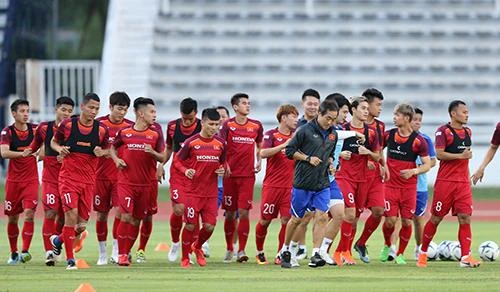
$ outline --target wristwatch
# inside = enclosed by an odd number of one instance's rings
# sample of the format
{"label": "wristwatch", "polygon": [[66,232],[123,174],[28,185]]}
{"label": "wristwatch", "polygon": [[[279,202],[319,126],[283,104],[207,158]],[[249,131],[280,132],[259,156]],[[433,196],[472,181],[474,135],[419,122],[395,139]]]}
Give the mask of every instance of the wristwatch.
{"label": "wristwatch", "polygon": [[312,161],[311,160],[311,156],[307,156],[305,160],[308,162]]}

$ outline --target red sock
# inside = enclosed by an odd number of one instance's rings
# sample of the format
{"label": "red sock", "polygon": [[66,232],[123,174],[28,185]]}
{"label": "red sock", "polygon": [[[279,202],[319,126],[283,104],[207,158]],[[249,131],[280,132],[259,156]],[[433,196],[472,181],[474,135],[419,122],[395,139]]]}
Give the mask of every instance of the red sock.
{"label": "red sock", "polygon": [[392,245],[391,238],[392,235],[395,229],[395,226],[389,227],[385,224],[383,224],[382,228],[384,240],[384,243],[385,245],[390,247]]}
{"label": "red sock", "polygon": [[7,230],[9,241],[11,253],[19,251],[18,250],[17,245],[17,241],[19,234],[19,228],[17,224],[13,224],[9,223],[7,226]]}
{"label": "red sock", "polygon": [[124,254],[128,254],[127,250],[128,248],[128,239],[129,225],[131,224],[124,222],[120,221],[120,223],[117,229],[118,250],[120,255]]}
{"label": "red sock", "polygon": [[54,226],[55,230],[55,234],[60,235],[62,234],[63,226],[64,228],[64,223],[59,221],[60,220],[56,220]]}
{"label": "red sock", "polygon": [[351,251],[352,249],[352,247],[355,236],[357,230],[356,225],[353,225],[352,230],[351,237],[349,239],[347,251]]}
{"label": "red sock", "polygon": [[200,224],[198,219],[194,227],[192,241],[193,242],[197,241],[199,236],[200,230]]}
{"label": "red sock", "polygon": [[435,234],[437,229],[437,225],[434,224],[429,220],[426,224],[424,228],[423,233],[422,240],[421,251],[426,252],[427,252],[428,247],[433,238]]}
{"label": "red sock", "polygon": [[152,232],[152,221],[143,221],[142,224],[140,231],[140,238],[138,250],[142,250],[144,251],[146,250],[146,246]]}
{"label": "red sock", "polygon": [[28,251],[30,247],[31,242],[33,237],[34,229],[34,222],[24,221],[24,223],[22,231],[22,242],[23,240],[22,247],[22,251]]}
{"label": "red sock", "polygon": [[66,252],[66,259],[74,259],[73,244],[75,237],[75,228],[72,226],[67,226],[65,225],[62,230],[63,238],[64,243]]}
{"label": "red sock", "polygon": [[367,219],[362,233],[360,237],[357,242],[357,245],[364,246],[365,246],[367,241],[375,230],[377,229],[381,221],[381,217],[376,217],[372,215],[370,215]]}
{"label": "red sock", "polygon": [[278,238],[279,245],[278,248],[278,252],[280,252],[280,251],[283,246],[285,240],[286,230],[286,225],[288,224],[282,224],[281,227]]}
{"label": "red sock", "polygon": [[112,233],[113,239],[117,239],[118,237],[118,230],[121,220],[120,218],[116,217],[115,216],[112,229]]}
{"label": "red sock", "polygon": [[97,219],[96,224],[96,232],[97,238],[99,242],[105,241],[107,240],[108,228],[107,221],[98,221]]}
{"label": "red sock", "polygon": [[266,238],[267,232],[267,226],[263,226],[259,221],[256,225],[255,232],[256,246],[257,252],[264,251],[264,243]]}
{"label": "red sock", "polygon": [[462,256],[466,256],[470,254],[471,240],[472,237],[471,228],[470,224],[460,224],[459,227],[459,231],[458,236],[461,247],[461,254]]}
{"label": "red sock", "polygon": [[192,230],[190,231],[185,228],[183,228],[182,233],[182,259],[188,259],[191,252],[192,239],[194,231],[195,230]]}
{"label": "red sock", "polygon": [[352,234],[353,224],[348,222],[344,221],[343,221],[341,225],[340,235],[341,235],[336,251],[339,252],[343,252],[348,250],[348,248],[349,240]]}
{"label": "red sock", "polygon": [[139,234],[140,226],[138,225],[129,224],[128,241],[127,250],[127,254],[130,253],[131,250]]}
{"label": "red sock", "polygon": [[50,237],[55,233],[55,221],[54,219],[44,218],[43,224],[42,227],[42,233],[45,251],[51,251],[52,249],[52,245],[50,241]]}
{"label": "red sock", "polygon": [[399,234],[399,245],[397,253],[397,255],[404,254],[404,252],[407,246],[410,239],[411,239],[412,230],[412,226],[411,224],[407,226],[402,225]]}
{"label": "red sock", "polygon": [[184,217],[175,215],[175,213],[172,213],[170,217],[170,227],[172,242],[174,243],[178,243],[180,240],[180,235],[183,223],[183,218]]}
{"label": "red sock", "polygon": [[213,232],[213,230],[211,231],[209,231],[205,228],[201,228],[201,229],[199,232],[199,236],[196,242],[197,243],[195,247],[198,249],[201,249],[202,245],[210,238]]}
{"label": "red sock", "polygon": [[233,237],[235,229],[235,220],[233,219],[228,219],[226,216],[224,223],[224,228],[226,243],[226,249],[229,251],[233,251]]}
{"label": "red sock", "polygon": [[249,230],[250,232],[250,227],[249,218],[239,218],[238,231],[239,251],[244,251],[245,249],[248,238]]}

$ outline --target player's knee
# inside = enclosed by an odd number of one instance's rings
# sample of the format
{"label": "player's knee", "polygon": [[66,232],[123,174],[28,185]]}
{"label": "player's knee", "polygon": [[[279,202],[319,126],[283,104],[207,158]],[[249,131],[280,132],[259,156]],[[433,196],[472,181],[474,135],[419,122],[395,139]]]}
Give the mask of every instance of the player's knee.
{"label": "player's knee", "polygon": [[384,223],[387,228],[393,228],[395,226],[397,219],[397,217],[386,217]]}
{"label": "player's knee", "polygon": [[236,216],[236,213],[233,211],[226,211],[225,214],[225,218],[229,220],[234,220]]}
{"label": "player's knee", "polygon": [[121,221],[125,223],[132,223],[132,219],[133,219],[131,214],[127,213],[122,213],[121,216]]}
{"label": "player's knee", "polygon": [[107,221],[108,215],[108,213],[105,213],[97,212],[97,221]]}
{"label": "player's knee", "polygon": [[239,214],[239,218],[242,219],[248,219],[249,217],[249,210],[239,209],[238,214]]}
{"label": "player's knee", "polygon": [[24,218],[25,216],[24,220],[29,222],[33,222],[35,213],[34,210],[30,209],[26,209],[24,212]]}
{"label": "player's knee", "polygon": [[176,204],[173,209],[175,215],[177,216],[181,216],[183,215],[185,210],[185,206],[182,204]]}
{"label": "player's knee", "polygon": [[344,217],[344,221],[345,221],[349,223],[354,223],[356,219],[355,210],[354,212],[350,210],[346,210]]}
{"label": "player's knee", "polygon": [[52,210],[47,210],[49,211],[46,211],[44,215],[46,219],[53,220],[55,220],[57,216],[57,212]]}
{"label": "player's knee", "polygon": [[461,224],[470,224],[471,220],[470,221],[470,216],[466,214],[458,214],[457,217],[460,225]]}
{"label": "player's knee", "polygon": [[215,225],[209,224],[204,224],[204,229],[208,232],[213,232],[215,227]]}
{"label": "player's knee", "polygon": [[411,226],[412,224],[412,220],[410,219],[402,219],[402,226],[407,227]]}
{"label": "player's knee", "polygon": [[195,226],[196,225],[192,224],[188,223],[187,225],[186,223],[184,228],[186,228],[186,230],[191,231],[193,231]]}
{"label": "player's knee", "polygon": [[76,227],[75,229],[75,233],[78,234],[80,234],[86,230],[86,228],[87,222],[83,221],[85,222],[79,222]]}
{"label": "player's knee", "polygon": [[371,211],[372,211],[372,215],[377,218],[378,218],[382,217],[384,213],[384,209],[380,207],[373,207]]}
{"label": "player's knee", "polygon": [[288,224],[298,225],[302,223],[303,223],[301,218],[293,216],[289,221]]}
{"label": "player's knee", "polygon": [[15,216],[8,216],[8,223],[11,224],[18,224],[18,222],[19,216],[17,215],[13,215]]}
{"label": "player's knee", "polygon": [[438,225],[442,220],[444,218],[440,217],[437,216],[433,215],[432,215],[430,219],[430,220],[434,225]]}
{"label": "player's knee", "polygon": [[290,217],[282,217],[280,220],[282,225],[286,225],[290,219]]}
{"label": "player's knee", "polygon": [[142,220],[145,222],[152,222],[153,216],[151,215],[149,215]]}
{"label": "player's knee", "polygon": [[266,227],[270,224],[270,220],[265,220],[261,219],[260,222],[261,225],[265,227]]}

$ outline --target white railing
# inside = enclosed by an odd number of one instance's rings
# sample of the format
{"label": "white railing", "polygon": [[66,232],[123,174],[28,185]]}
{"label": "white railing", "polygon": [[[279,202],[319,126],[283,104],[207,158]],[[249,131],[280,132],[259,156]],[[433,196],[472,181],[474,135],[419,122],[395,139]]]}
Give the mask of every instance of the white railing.
{"label": "white railing", "polygon": [[[53,116],[55,103],[56,99],[62,96],[68,96],[72,98],[77,106],[79,105],[82,98],[86,93],[98,91],[100,65],[100,61],[71,61],[51,60],[49,61],[28,59],[19,61],[17,65],[17,87],[18,97],[29,99],[32,112],[32,119],[35,121],[41,121]],[[77,112],[78,107],[74,107]]]}

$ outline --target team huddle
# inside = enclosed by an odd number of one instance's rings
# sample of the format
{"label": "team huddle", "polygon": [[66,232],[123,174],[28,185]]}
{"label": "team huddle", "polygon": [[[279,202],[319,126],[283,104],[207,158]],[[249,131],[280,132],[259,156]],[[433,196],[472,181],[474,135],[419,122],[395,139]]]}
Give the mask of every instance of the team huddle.
{"label": "team huddle", "polygon": [[[44,215],[42,230],[46,265],[53,266],[64,249],[68,271],[76,268],[75,254],[80,251],[88,235],[86,228],[92,209],[96,212],[96,232],[99,248],[98,265],[114,264],[130,266],[133,246],[139,237],[136,259],[137,263],[146,262],[145,250],[152,231],[153,217],[157,212],[158,183],[165,179],[164,165],[170,160],[169,180],[172,209],[169,220],[172,243],[168,258],[172,263],[180,259],[181,268],[193,265],[192,254],[199,266],[205,266],[209,253],[208,241],[215,228],[219,207],[224,210],[224,229],[226,244],[225,263],[249,261],[245,250],[250,230],[249,212],[252,207],[256,172],[260,172],[262,159],[267,159],[260,209],[260,218],[255,226],[256,260],[257,264],[268,264],[264,249],[268,226],[279,216],[281,221],[275,264],[285,268],[299,267],[299,261],[307,257],[306,239],[307,225],[312,224],[313,247],[308,267],[356,265],[351,250],[355,250],[363,262],[370,263],[366,243],[382,221],[384,244],[379,260],[406,264],[405,251],[415,227],[417,267],[427,267],[427,250],[441,220],[451,211],[458,218],[461,253],[460,267],[476,267],[481,264],[470,255],[471,235],[472,194],[468,163],[471,156],[471,130],[466,126],[469,113],[465,103],[457,100],[451,102],[448,109],[450,120],[435,132],[435,142],[420,131],[423,112],[409,104],[398,104],[393,111],[394,128],[387,130],[379,118],[384,97],[379,90],[372,88],[349,100],[340,93],[330,94],[321,103],[318,91],[309,88],[302,95],[303,117],[299,119],[298,109],[290,104],[281,105],[276,112],[277,127],[264,132],[261,122],[250,118],[250,103],[248,94],[237,93],[230,100],[235,116],[230,118],[229,110],[222,106],[204,109],[198,119],[197,101],[188,97],[180,102],[180,119],[169,122],[165,134],[156,120],[156,108],[153,99],[140,97],[133,101],[135,122],[124,118],[132,102],[125,92],[114,92],[109,99],[109,115],[97,118],[100,105],[99,97],[92,93],[85,95],[80,106],[80,115],[71,116],[76,103],[67,96],[56,100],[54,120],[35,125],[29,122],[29,102],[17,99],[10,106],[15,123],[1,130],[1,156],[9,161],[5,190],[4,212],[8,217],[7,230],[11,253],[8,264],[25,263],[31,260],[29,249],[33,235],[39,185],[37,161],[43,159],[42,196]],[[424,222],[428,194],[425,173],[436,164],[436,158],[440,160],[429,221]],[[497,126],[490,149],[484,162],[472,178],[474,184],[481,180],[500,143],[500,126]],[[111,212],[114,216],[111,255],[107,254],[108,218]],[[371,212],[359,237],[355,240],[358,220],[366,208]],[[18,220],[23,212],[22,249],[17,246],[19,234]],[[338,244],[332,244],[340,232]]]}

